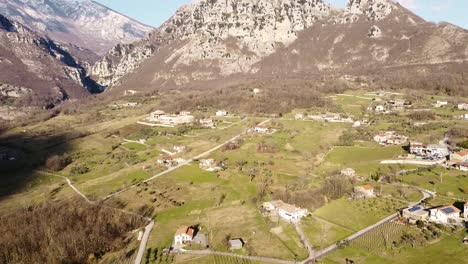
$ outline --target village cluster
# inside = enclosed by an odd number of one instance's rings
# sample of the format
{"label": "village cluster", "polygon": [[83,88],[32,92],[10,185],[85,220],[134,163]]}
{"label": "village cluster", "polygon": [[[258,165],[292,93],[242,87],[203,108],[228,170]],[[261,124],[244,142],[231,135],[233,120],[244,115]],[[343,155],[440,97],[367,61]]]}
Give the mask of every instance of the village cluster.
{"label": "village cluster", "polygon": [[[460,149],[451,149],[445,141],[433,144],[427,144],[411,140],[406,135],[401,135],[394,131],[381,131],[372,138],[382,146],[390,146],[399,145],[404,146],[409,154],[399,157],[394,162],[403,164],[408,161],[422,162],[422,166],[427,164],[423,162],[435,162],[442,166],[452,167],[464,171],[468,171],[468,151]],[[464,210],[460,210],[452,205],[445,205],[431,208],[427,208],[420,204],[400,210],[398,220],[410,224],[415,224],[419,221],[448,225],[461,225],[464,221],[468,222],[468,202],[464,206]],[[149,126],[174,127],[182,125],[192,125],[197,124],[203,128],[216,128],[216,121],[210,118],[197,118],[189,112],[182,112],[174,114],[167,114],[163,111],[159,110],[150,114],[145,120],[137,123]],[[301,219],[310,215],[308,210],[280,200],[264,202],[259,209],[263,216],[274,222],[281,221],[294,225],[299,225]],[[207,236],[202,227],[194,225],[192,226],[183,226],[175,231],[172,247],[174,251],[183,251],[195,245],[205,248],[209,247]],[[295,114],[295,120],[312,121],[336,123],[350,123],[354,128],[369,124],[367,120],[357,121],[351,116],[330,113],[315,115],[304,114]],[[159,165],[169,168],[190,162],[177,156],[187,151],[187,146],[174,145],[169,150],[163,149],[162,152],[168,155],[157,160]],[[369,107],[369,110],[379,113],[390,113],[412,108],[412,103],[403,99],[396,99]],[[354,186],[350,199],[372,199],[380,196],[370,184]],[[196,160],[200,169],[211,172],[226,170],[224,162],[211,158]],[[263,123],[247,129],[245,133],[270,135],[279,131],[276,127]],[[248,242],[244,238],[238,237],[227,240],[227,248],[232,251],[242,250]],[[366,178],[360,178],[352,167],[341,170],[340,174],[354,180],[366,182]],[[219,110],[213,115],[220,118],[232,116],[228,111]],[[448,106],[448,101],[437,101],[433,106],[438,108]],[[456,107],[460,110],[468,110],[468,104],[460,104]],[[125,107],[133,107],[133,105],[125,105]]]}

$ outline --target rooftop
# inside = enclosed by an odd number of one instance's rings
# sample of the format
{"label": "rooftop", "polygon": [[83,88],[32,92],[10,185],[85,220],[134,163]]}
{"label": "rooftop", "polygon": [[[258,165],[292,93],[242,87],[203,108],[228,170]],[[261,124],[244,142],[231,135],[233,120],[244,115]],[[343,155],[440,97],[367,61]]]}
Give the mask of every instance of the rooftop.
{"label": "rooftop", "polygon": [[177,230],[175,235],[177,236],[179,235],[186,234],[192,237],[193,237],[194,233],[194,229],[190,227],[186,226],[182,227],[181,227]]}
{"label": "rooftop", "polygon": [[451,205],[447,206],[444,206],[436,208],[446,214],[450,214],[457,213],[459,214],[462,211],[457,208]]}
{"label": "rooftop", "polygon": [[359,186],[363,189],[366,190],[372,190],[375,188],[373,186],[369,185],[368,185]]}
{"label": "rooftop", "polygon": [[468,151],[461,151],[456,153],[454,153],[461,156],[465,156],[468,155]]}

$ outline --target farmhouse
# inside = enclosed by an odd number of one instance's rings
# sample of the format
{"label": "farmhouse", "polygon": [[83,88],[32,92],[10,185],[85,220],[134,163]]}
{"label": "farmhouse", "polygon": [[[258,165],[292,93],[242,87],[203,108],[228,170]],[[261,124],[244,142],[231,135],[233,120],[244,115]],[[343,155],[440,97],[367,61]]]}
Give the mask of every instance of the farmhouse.
{"label": "farmhouse", "polygon": [[174,238],[174,244],[177,245],[185,245],[190,242],[191,242],[195,234],[195,229],[190,227],[185,226],[180,228],[176,231]]}
{"label": "farmhouse", "polygon": [[251,91],[255,94],[258,94],[262,92],[261,89],[256,88]]}
{"label": "farmhouse", "polygon": [[204,160],[200,160],[199,167],[204,170],[212,172],[222,170],[222,167],[217,164],[217,162],[213,159],[202,159]]}
{"label": "farmhouse", "polygon": [[301,113],[295,115],[295,120],[303,120],[305,117],[305,115]]}
{"label": "farmhouse", "polygon": [[410,153],[421,157],[433,157],[441,159],[449,155],[451,153],[450,152],[447,146],[436,144],[431,144],[427,145],[419,142],[411,142],[410,145]]}
{"label": "farmhouse", "polygon": [[457,108],[460,110],[468,110],[468,103],[462,103],[458,104]]}
{"label": "farmhouse", "polygon": [[435,108],[438,108],[443,107],[448,105],[448,102],[446,101],[439,101],[438,99],[434,105]]}
{"label": "farmhouse", "polygon": [[199,122],[202,127],[209,128],[213,128],[215,127],[215,123],[212,119],[206,118],[204,119],[200,119]]}
{"label": "farmhouse", "polygon": [[300,219],[308,214],[308,210],[297,207],[293,205],[287,204],[280,200],[276,200],[278,201],[272,201],[263,203],[262,207],[264,211],[265,211],[271,214],[276,214],[281,218],[291,223],[296,223],[300,221]]}
{"label": "farmhouse", "polygon": [[404,136],[396,134],[396,132],[392,131],[382,131],[380,132],[375,137],[374,135],[374,140],[381,145],[398,145],[403,144],[407,142],[408,138]]}
{"label": "farmhouse", "polygon": [[458,163],[467,162],[468,162],[468,151],[462,151],[458,152],[452,153],[450,155],[450,162]]}
{"label": "farmhouse", "polygon": [[228,113],[230,112],[228,112],[224,110],[219,110],[216,112],[216,116],[220,117],[224,117],[230,114]]}
{"label": "farmhouse", "polygon": [[175,145],[173,148],[175,152],[176,151],[178,153],[184,152],[187,148],[186,147],[186,146],[179,145]]}
{"label": "farmhouse", "polygon": [[163,111],[159,110],[150,114],[150,115],[146,120],[153,123],[159,124],[159,125],[172,127],[185,124],[190,124],[194,122],[195,120],[194,116],[189,114],[191,113],[189,112],[182,112],[178,115],[174,114],[167,114]]}
{"label": "farmhouse", "polygon": [[447,206],[443,206],[430,209],[430,215],[429,220],[433,222],[444,224],[459,223],[460,221],[460,215],[461,211],[457,208],[451,205]]}
{"label": "farmhouse", "polygon": [[230,241],[229,239],[230,250],[239,250],[243,248],[244,244],[243,240],[241,239],[231,239]]}
{"label": "farmhouse", "polygon": [[168,167],[177,166],[175,165],[182,164],[184,161],[185,163],[185,160],[180,158],[175,158],[168,156],[157,160],[157,163],[160,165]]}
{"label": "farmhouse", "polygon": [[375,106],[373,110],[376,112],[384,112],[386,110],[384,106],[382,105],[379,105]]}
{"label": "farmhouse", "polygon": [[273,132],[273,130],[269,127],[261,125],[254,127],[254,132],[257,133],[269,134]]}
{"label": "farmhouse", "polygon": [[347,168],[342,170],[341,169],[340,174],[348,177],[355,177],[356,175],[356,173],[354,169],[350,168]]}
{"label": "farmhouse", "polygon": [[429,211],[420,205],[418,205],[416,206],[402,210],[402,217],[403,217],[409,221],[409,222],[414,224],[417,221],[426,221],[429,217]]}
{"label": "farmhouse", "polygon": [[365,185],[361,186],[355,186],[354,189],[355,196],[359,198],[370,198],[375,197],[374,188],[373,186],[369,185]]}

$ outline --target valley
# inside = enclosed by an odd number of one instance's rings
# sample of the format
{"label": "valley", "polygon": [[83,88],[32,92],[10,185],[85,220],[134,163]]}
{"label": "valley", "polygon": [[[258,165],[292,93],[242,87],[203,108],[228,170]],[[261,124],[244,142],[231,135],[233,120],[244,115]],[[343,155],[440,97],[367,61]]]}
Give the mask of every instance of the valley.
{"label": "valley", "polygon": [[[388,101],[407,97],[406,92],[372,94],[367,91],[358,89],[331,96],[327,99],[327,105],[339,110],[340,115],[351,117],[354,122],[343,122],[334,119],[322,120],[305,119],[313,113],[325,113],[321,108],[296,109],[281,116],[251,115],[208,108],[190,113],[198,118],[210,119],[216,124],[215,128],[205,128],[192,124],[173,127],[153,127],[136,123],[147,118],[148,112],[161,106],[162,98],[130,97],[116,103],[93,107],[80,113],[59,115],[43,123],[16,128],[5,132],[3,141],[13,149],[22,149],[28,167],[42,163],[46,156],[58,155],[58,160],[67,160],[63,165],[55,168],[50,160],[28,172],[3,174],[2,190],[8,190],[9,196],[2,199],[0,209],[4,212],[14,212],[18,206],[26,207],[35,206],[49,200],[56,201],[85,198],[91,205],[130,212],[154,221],[145,249],[142,263],[153,263],[153,258],[163,258],[170,262],[209,261],[214,257],[229,260],[229,256],[202,256],[214,252],[228,252],[224,242],[227,237],[240,237],[246,242],[244,249],[234,252],[249,263],[263,263],[257,256],[286,262],[303,261],[310,257],[294,226],[282,220],[265,218],[260,209],[261,202],[276,198],[307,209],[312,213],[301,221],[300,225],[314,252],[318,252],[387,217],[423,199],[418,188],[437,193],[434,199],[423,202],[433,206],[466,201],[468,197],[465,191],[467,182],[463,171],[444,166],[382,165],[383,160],[397,159],[406,153],[405,145],[381,146],[374,141],[373,136],[383,129],[390,129],[408,136],[412,141],[437,142],[449,131],[453,131],[450,139],[453,149],[466,138],[467,122],[457,118],[461,112],[454,103],[443,108],[434,108],[432,96],[423,96],[416,106],[434,115],[413,116],[414,109],[402,110],[390,113],[377,113],[367,108],[377,101],[389,108]],[[210,251],[203,252],[195,245],[190,246],[190,251],[167,255],[160,253],[171,246],[175,230],[184,225],[197,227],[206,235]],[[351,247],[338,248],[329,255],[320,255],[321,262],[332,263],[342,256],[354,256],[360,247],[350,242]],[[352,187],[370,184],[376,192],[377,198],[357,199]],[[213,159],[221,168],[207,172],[198,165],[205,159]],[[129,258],[135,258],[138,243],[132,242],[126,250],[133,253]],[[21,173],[29,174],[20,187],[15,180]],[[354,175],[350,178],[339,171],[351,167]],[[406,247],[404,243],[400,246],[387,248],[388,254]],[[268,127],[272,132],[254,132],[255,127]],[[425,126],[414,126],[414,122],[425,122]],[[171,155],[171,163],[160,163]],[[355,120],[361,120],[362,126],[356,127]],[[417,231],[415,227],[405,227],[411,232]],[[454,229],[455,234],[460,234],[460,229]],[[421,242],[420,249],[428,246]],[[124,261],[118,254],[113,257]],[[355,241],[364,240],[367,234]],[[439,129],[432,129],[434,122]]]}
{"label": "valley", "polygon": [[391,0],[349,0],[343,9],[321,0],[256,1],[252,0],[201,0],[181,6],[163,25],[154,28],[93,1],[55,0],[0,0],[0,219],[4,224],[0,229],[0,263],[81,263],[92,264],[123,263],[148,264],[177,263],[278,263],[282,264],[337,263],[466,263],[468,233],[468,31],[453,24],[428,22],[403,3]]}

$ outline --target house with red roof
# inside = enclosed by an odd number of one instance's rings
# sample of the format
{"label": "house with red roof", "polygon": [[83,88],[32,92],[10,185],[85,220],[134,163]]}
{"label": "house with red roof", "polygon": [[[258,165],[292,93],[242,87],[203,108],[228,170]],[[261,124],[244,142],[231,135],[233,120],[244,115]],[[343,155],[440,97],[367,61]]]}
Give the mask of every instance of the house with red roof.
{"label": "house with red roof", "polygon": [[176,231],[174,238],[174,244],[177,245],[184,245],[192,241],[194,237],[195,233],[195,229],[190,227],[185,226],[180,228]]}
{"label": "house with red roof", "polygon": [[450,157],[450,161],[456,163],[468,162],[468,151],[459,151],[461,152],[456,152],[451,154]]}

